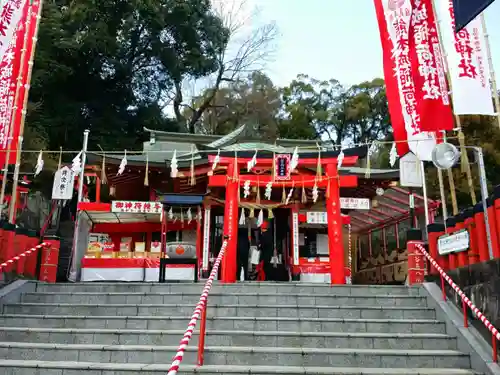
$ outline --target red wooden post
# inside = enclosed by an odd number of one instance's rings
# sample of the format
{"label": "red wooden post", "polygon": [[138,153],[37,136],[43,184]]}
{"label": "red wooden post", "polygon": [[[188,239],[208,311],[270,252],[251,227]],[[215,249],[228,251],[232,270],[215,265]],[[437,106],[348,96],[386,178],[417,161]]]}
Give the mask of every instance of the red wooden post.
{"label": "red wooden post", "polygon": [[345,256],[342,237],[343,233],[342,220],[340,202],[340,195],[338,173],[336,163],[330,163],[326,165],[326,172],[328,179],[328,193],[326,198],[328,225],[329,255],[331,284],[345,284],[344,270],[345,266]]}
{"label": "red wooden post", "polygon": [[43,241],[48,243],[48,246],[41,249],[42,253],[40,271],[39,280],[44,282],[55,283],[57,278],[57,272],[59,256],[60,245],[60,241],[59,237],[55,236],[46,236]]}
{"label": "red wooden post", "polygon": [[495,204],[494,198],[487,198],[487,204],[489,224],[490,231],[493,250],[493,254],[494,258],[500,258],[500,251],[499,244],[500,246],[499,238],[497,230],[497,219],[495,213]]}
{"label": "red wooden post", "polygon": [[[466,251],[462,251],[457,254],[457,267],[463,267],[467,265],[468,263],[468,252]],[[466,228],[465,222],[465,218],[463,213],[459,213],[459,214],[455,216],[456,222],[455,227],[455,231]],[[471,239],[471,246],[472,244],[472,237]]]}
{"label": "red wooden post", "polygon": [[225,203],[224,220],[223,235],[229,237],[225,255],[222,261],[222,282],[231,283],[236,282],[237,262],[237,243],[238,221],[238,207],[239,185],[238,179],[239,175],[238,167],[234,161],[229,164],[227,171],[227,183],[225,195]]}
{"label": "red wooden post", "polygon": [[479,253],[477,240],[477,236],[475,223],[474,210],[471,208],[469,208],[464,211],[463,215],[464,219],[464,225],[467,230],[469,234],[470,242],[469,249],[466,253],[467,259],[467,264],[474,264],[479,262]]}
{"label": "red wooden post", "polygon": [[484,210],[482,201],[474,206],[474,213],[475,235],[475,242],[476,244],[480,262],[489,261],[489,253],[487,241],[486,231],[486,227],[484,219]]}
{"label": "red wooden post", "polygon": [[[439,255],[438,246],[438,241],[439,237],[445,233],[445,226],[440,223],[436,223],[427,225],[428,235],[429,253],[445,271],[448,267],[448,262],[446,257]],[[434,267],[430,266],[429,274],[437,276],[438,272]]]}
{"label": "red wooden post", "polygon": [[[455,231],[456,219],[453,217],[451,217],[446,220],[446,233],[449,234],[453,233]],[[448,254],[448,266],[450,270],[456,269],[457,267],[457,255],[452,253]]]}
{"label": "red wooden post", "polygon": [[421,230],[417,229],[411,229],[407,231],[407,240],[408,262],[408,281],[410,285],[419,284],[424,283],[424,276],[425,272],[424,265],[424,257],[417,248],[417,245],[424,245],[422,238],[422,234]]}

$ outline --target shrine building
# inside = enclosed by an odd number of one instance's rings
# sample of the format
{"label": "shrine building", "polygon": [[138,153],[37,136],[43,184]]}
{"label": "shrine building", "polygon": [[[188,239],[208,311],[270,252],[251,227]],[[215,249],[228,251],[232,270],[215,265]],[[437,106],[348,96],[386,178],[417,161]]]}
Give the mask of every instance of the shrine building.
{"label": "shrine building", "polygon": [[[78,239],[74,251],[78,260],[79,277],[83,281],[106,280],[115,281],[158,281],[160,258],[195,259],[190,263],[169,264],[165,273],[168,280],[192,280],[196,277],[206,277],[226,236],[228,244],[218,277],[222,282],[233,283],[240,279],[238,242],[243,238],[250,247],[250,259],[256,250],[264,227],[272,234],[274,264],[285,275],[280,281],[292,280],[338,284],[351,283],[404,283],[407,274],[406,231],[409,227],[408,191],[398,187],[399,171],[394,169],[366,169],[367,147],[333,150],[330,144],[309,140],[278,139],[271,144],[257,141],[248,135],[252,129],[244,125],[224,136],[177,133],[145,129],[151,139],[143,144],[143,153],[113,154],[88,154],[85,172],[87,197],[79,206]],[[424,203],[422,196],[416,195],[415,220],[423,228]],[[257,280],[264,280],[259,275],[259,260],[249,259],[249,272],[253,263]],[[429,216],[433,218],[438,206],[438,202],[429,201]]]}

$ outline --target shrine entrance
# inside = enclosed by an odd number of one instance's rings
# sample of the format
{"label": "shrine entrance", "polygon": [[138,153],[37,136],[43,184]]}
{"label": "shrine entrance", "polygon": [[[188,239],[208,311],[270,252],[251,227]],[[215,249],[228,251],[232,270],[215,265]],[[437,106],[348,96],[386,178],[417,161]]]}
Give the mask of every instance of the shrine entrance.
{"label": "shrine entrance", "polygon": [[[260,236],[260,244],[266,242],[274,247],[272,257],[282,257],[281,262],[293,279],[309,273],[322,273],[333,284],[344,284],[346,279],[346,254],[344,250],[344,222],[340,202],[340,188],[352,188],[357,186],[357,177],[350,175],[339,175],[337,167],[339,151],[315,151],[298,154],[297,150],[292,154],[282,154],[266,151],[253,152],[245,151],[225,151],[208,155],[209,162],[217,165],[208,182],[209,189],[219,189],[225,199],[213,200],[210,204],[223,206],[223,215],[218,215],[216,219],[217,230],[222,242],[222,236],[228,236],[228,243],[220,274],[221,281],[229,283],[238,281],[238,233],[241,226],[249,228],[249,242]],[[300,234],[299,223],[307,222],[307,211],[315,207],[324,221],[310,224],[308,234]],[[300,255],[310,255],[306,247],[313,242],[318,244],[318,237],[322,245],[322,256],[316,258],[313,264]],[[342,166],[353,166],[357,161],[360,150],[351,149],[342,152]],[[268,249],[260,248],[261,255],[269,257]],[[252,233],[253,227],[259,228],[257,236]]]}

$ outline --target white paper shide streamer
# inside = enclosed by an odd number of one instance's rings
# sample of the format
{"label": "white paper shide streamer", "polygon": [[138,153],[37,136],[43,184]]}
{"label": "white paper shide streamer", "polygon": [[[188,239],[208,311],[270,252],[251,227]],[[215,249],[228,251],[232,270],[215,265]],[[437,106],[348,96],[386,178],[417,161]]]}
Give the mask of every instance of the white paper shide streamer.
{"label": "white paper shide streamer", "polygon": [[125,149],[125,153],[120,163],[119,168],[117,174],[118,175],[122,175],[125,170],[127,163],[126,151]]}
{"label": "white paper shide streamer", "polygon": [[398,156],[396,145],[395,141],[392,145],[389,156],[389,162],[391,167],[393,167],[395,164],[397,160]]}
{"label": "white paper shide streamer", "polygon": [[312,191],[312,198],[314,203],[316,203],[318,198],[319,194],[317,183],[315,183],[313,188]]}
{"label": "white paper shide streamer", "polygon": [[292,197],[294,191],[294,187],[292,187],[289,191],[287,196],[286,198],[285,205],[288,205]]}
{"label": "white paper shide streamer", "polygon": [[247,179],[244,183],[244,193],[243,191],[244,198],[248,198],[250,194],[250,181],[248,180]]}
{"label": "white paper shide streamer", "polygon": [[217,152],[217,155],[216,155],[212,164],[212,173],[217,168],[218,164],[220,161],[220,148]]}
{"label": "white paper shide streamer", "polygon": [[260,227],[261,227],[264,221],[263,210],[261,209],[258,216],[257,221],[257,226]]}
{"label": "white paper shide streamer", "polygon": [[168,219],[171,220],[174,218],[173,209],[172,207],[171,207],[168,212]]}
{"label": "white paper shide streamer", "polygon": [[187,219],[189,225],[190,223],[191,222],[193,218],[191,209],[190,207],[187,211]]}
{"label": "white paper shide streamer", "polygon": [[245,225],[246,221],[245,210],[246,209],[242,208],[240,217],[239,221],[239,225]]}
{"label": "white paper shide streamer", "polygon": [[299,159],[298,151],[298,147],[295,148],[290,161],[290,171],[292,171],[296,169],[298,165]]}
{"label": "white paper shide streamer", "polygon": [[250,171],[257,165],[257,151],[255,151],[255,153],[251,160],[247,162],[247,170]]}
{"label": "white paper shide streamer", "polygon": [[175,149],[172,156],[170,167],[171,169],[171,178],[176,178],[178,173],[178,168],[177,153]]}
{"label": "white paper shide streamer", "polygon": [[43,151],[41,150],[38,156],[37,163],[35,169],[34,175],[35,177],[40,174],[43,169],[44,165],[43,155]]}
{"label": "white paper shide streamer", "polygon": [[265,194],[264,192],[265,197],[267,200],[271,200],[272,189],[272,185],[273,185],[272,181],[271,181],[267,183],[265,189]]}
{"label": "white paper shide streamer", "polygon": [[71,170],[76,174],[80,173],[82,166],[81,158],[82,154],[82,151],[80,151],[75,157],[72,161],[72,165]]}
{"label": "white paper shide streamer", "polygon": [[340,152],[338,156],[337,157],[337,168],[340,169],[341,167],[345,156],[343,150],[340,150]]}

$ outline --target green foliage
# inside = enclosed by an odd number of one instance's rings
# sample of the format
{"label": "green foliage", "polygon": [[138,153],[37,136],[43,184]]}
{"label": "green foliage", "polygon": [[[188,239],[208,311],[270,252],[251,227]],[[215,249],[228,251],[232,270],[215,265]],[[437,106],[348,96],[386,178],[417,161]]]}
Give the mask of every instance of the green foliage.
{"label": "green foliage", "polygon": [[190,77],[203,77],[217,70],[218,56],[227,43],[228,30],[223,26],[221,19],[213,14],[209,0],[84,0],[75,1],[46,1],[40,29],[30,99],[38,109],[29,113],[28,126],[40,133],[46,135],[47,145],[50,149],[57,149],[62,146],[66,149],[81,149],[81,135],[84,129],[90,128],[90,146],[94,148],[98,142],[105,149],[137,148],[143,138],[143,126],[175,131],[179,127],[166,117],[162,103],[165,95],[175,82]]}

